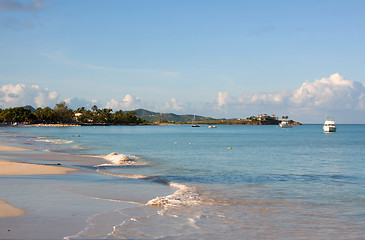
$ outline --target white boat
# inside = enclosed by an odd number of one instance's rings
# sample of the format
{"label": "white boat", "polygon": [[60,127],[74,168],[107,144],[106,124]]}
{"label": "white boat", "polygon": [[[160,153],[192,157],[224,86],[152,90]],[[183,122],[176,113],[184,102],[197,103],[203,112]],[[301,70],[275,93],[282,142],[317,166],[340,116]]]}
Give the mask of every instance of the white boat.
{"label": "white boat", "polygon": [[294,126],[288,122],[289,121],[283,120],[279,123],[279,124],[281,128],[291,128]]}
{"label": "white boat", "polygon": [[329,119],[329,117],[326,121],[325,119],[325,122],[323,126],[323,131],[327,133],[330,132],[336,132],[335,120],[333,119]]}
{"label": "white boat", "polygon": [[197,124],[195,124],[195,115],[194,113],[194,118],[192,122],[192,127],[201,127]]}
{"label": "white boat", "polygon": [[209,128],[218,128],[214,125],[210,125],[210,126],[207,127]]}

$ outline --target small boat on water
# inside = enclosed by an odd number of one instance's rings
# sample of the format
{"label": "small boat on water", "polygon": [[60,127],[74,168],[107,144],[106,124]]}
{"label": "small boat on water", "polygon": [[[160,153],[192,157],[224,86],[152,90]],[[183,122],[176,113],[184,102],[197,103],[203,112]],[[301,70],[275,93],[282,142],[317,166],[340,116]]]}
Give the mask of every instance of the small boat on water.
{"label": "small boat on water", "polygon": [[207,127],[209,128],[218,128],[214,125],[210,125],[210,126]]}
{"label": "small boat on water", "polygon": [[327,118],[325,121],[325,122],[323,126],[323,130],[325,133],[332,132],[336,132],[335,120],[332,118]]}
{"label": "small boat on water", "polygon": [[288,120],[284,120],[279,123],[279,124],[281,128],[291,128],[294,126],[287,121]]}
{"label": "small boat on water", "polygon": [[194,113],[194,118],[192,122],[192,127],[201,127],[197,124],[195,124],[195,115]]}

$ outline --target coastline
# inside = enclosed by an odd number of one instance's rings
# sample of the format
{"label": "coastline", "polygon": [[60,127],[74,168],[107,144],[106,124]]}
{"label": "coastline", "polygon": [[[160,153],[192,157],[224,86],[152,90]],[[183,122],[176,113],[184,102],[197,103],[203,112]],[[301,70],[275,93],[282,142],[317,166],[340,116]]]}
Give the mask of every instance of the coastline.
{"label": "coastline", "polygon": [[[51,166],[36,164],[21,163],[2,159],[0,159],[0,176],[5,176],[28,175],[49,175],[66,174],[73,171],[79,171],[76,169],[61,167]],[[12,205],[5,200],[0,198],[0,218],[12,217],[16,217],[24,215],[26,213],[25,210],[16,207]],[[30,149],[9,146],[0,145],[0,152],[17,152],[34,151]],[[5,141],[0,141],[3,143]]]}
{"label": "coastline", "polygon": [[[134,182],[140,180],[123,180],[126,184],[120,184],[120,177],[101,174],[96,171],[98,165],[107,163],[107,160],[93,156],[81,155],[75,155],[65,152],[53,152],[26,148],[29,146],[19,142],[10,140],[5,135],[0,144],[0,178],[2,183],[0,187],[0,237],[6,239],[60,239],[81,236],[86,233],[91,235],[93,231],[106,236],[113,231],[113,226],[120,224],[119,212],[123,209],[133,209],[137,207],[144,207],[146,202],[157,195],[167,195],[176,190],[164,185],[142,180],[137,187]],[[94,226],[89,224],[90,219],[94,221],[99,221],[99,217],[104,224]],[[119,191],[114,191],[117,186]],[[118,217],[114,219],[116,213]],[[153,212],[154,208],[149,210]]]}
{"label": "coastline", "polygon": [[16,147],[8,146],[0,145],[0,152],[13,152],[22,151],[20,152],[27,151],[32,151],[34,150],[24,148]]}
{"label": "coastline", "polygon": [[[360,195],[363,184],[362,164],[358,163],[363,153],[348,157],[347,150],[352,152],[361,150],[361,137],[365,132],[365,127],[343,126],[344,130],[330,136],[323,134],[320,125],[307,125],[292,131],[282,131],[277,127],[221,127],[218,131],[203,129],[197,132],[189,127],[149,128],[122,127],[118,128],[54,128],[12,129],[0,135],[1,145],[35,149],[31,151],[1,151],[0,158],[18,163],[37,164],[57,167],[58,163],[63,166],[81,170],[69,174],[0,176],[0,196],[8,204],[27,212],[21,216],[0,218],[1,239],[120,239],[157,238],[161,236],[192,239],[244,238],[263,239],[263,230],[272,239],[289,239],[293,236],[300,238],[326,239],[341,238],[355,239],[363,233],[363,221],[358,214],[364,208],[356,202]],[[323,155],[323,147],[329,143],[335,144],[330,150],[339,148],[341,152],[332,151]],[[339,139],[347,140],[350,144],[344,148]],[[123,165],[128,158],[134,165]],[[265,145],[268,137],[276,140]],[[296,158],[291,157],[298,153],[306,153]],[[204,172],[208,163],[213,167]],[[279,147],[276,142],[281,142],[286,146]],[[221,231],[221,226],[227,226],[226,231]],[[349,158],[350,164],[342,164]],[[348,166],[356,169],[348,172]],[[71,138],[74,134],[80,138]],[[313,169],[315,165],[322,168]],[[147,165],[138,164],[144,161]]]}
{"label": "coastline", "polygon": [[10,204],[4,200],[2,199],[0,199],[0,218],[15,217],[21,216],[25,214],[26,213],[25,210],[18,208]]}
{"label": "coastline", "polygon": [[[20,123],[16,125],[1,125],[1,127],[71,127],[94,126],[157,126],[180,125],[192,125],[192,123],[183,121],[184,122],[151,122],[136,124],[125,124],[103,123],[74,123],[66,124],[62,123],[44,124],[43,123],[39,124],[26,124]],[[225,119],[223,120],[217,120],[197,121],[194,123],[201,125],[279,125],[280,121],[253,121],[245,119],[240,120],[230,119]],[[303,123],[296,121],[292,120],[291,125],[303,125]]]}
{"label": "coastline", "polygon": [[0,176],[19,175],[51,175],[66,174],[73,171],[79,171],[76,169],[56,166],[52,166],[37,164],[22,163],[16,162],[0,159]]}

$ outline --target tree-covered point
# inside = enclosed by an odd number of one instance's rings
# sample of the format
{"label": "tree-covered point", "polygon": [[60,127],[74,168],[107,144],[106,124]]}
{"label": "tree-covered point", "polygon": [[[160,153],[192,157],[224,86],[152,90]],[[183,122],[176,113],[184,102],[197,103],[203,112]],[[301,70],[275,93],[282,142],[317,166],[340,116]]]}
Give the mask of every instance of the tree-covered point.
{"label": "tree-covered point", "polygon": [[146,121],[137,117],[135,112],[132,111],[124,112],[120,110],[115,112],[111,109],[99,109],[95,104],[89,111],[83,107],[76,110],[69,109],[65,101],[57,104],[53,109],[48,107],[33,109],[29,107],[19,107],[3,109],[0,109],[0,121],[4,124],[24,123],[25,124],[73,124],[96,125],[98,124],[103,125],[137,125],[146,123]]}

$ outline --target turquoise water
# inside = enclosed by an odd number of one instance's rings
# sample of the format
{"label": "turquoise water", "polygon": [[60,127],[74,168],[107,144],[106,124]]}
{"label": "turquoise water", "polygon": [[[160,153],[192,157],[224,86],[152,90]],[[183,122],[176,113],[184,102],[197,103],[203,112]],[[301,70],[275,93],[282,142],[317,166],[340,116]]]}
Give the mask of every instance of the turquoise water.
{"label": "turquoise water", "polygon": [[[114,198],[119,201],[133,201],[123,193],[123,184],[140,184],[140,182],[153,182],[176,190],[175,195],[167,197],[160,207],[141,205],[121,210],[117,219],[115,211],[92,217],[93,224],[105,222],[112,218],[113,230],[107,233],[95,233],[97,227],[92,231],[87,227],[80,229],[80,233],[67,237],[70,239],[99,237],[137,239],[143,238],[170,239],[365,239],[365,125],[338,125],[336,133],[324,134],[321,125],[308,125],[296,126],[290,129],[282,129],[277,126],[219,126],[213,130],[205,126],[193,128],[187,125],[174,126],[139,126],[75,127],[60,128],[50,127],[39,127],[7,128],[5,132],[11,132],[13,141],[27,144],[36,149],[63,152],[73,155],[104,156],[115,151],[117,157],[129,158],[133,164],[104,162],[111,164],[95,167],[95,179],[102,174],[108,177],[108,182],[97,188],[89,189],[82,184],[68,187],[70,192],[93,196],[97,193],[99,199]],[[89,182],[94,181],[91,174]]]}

